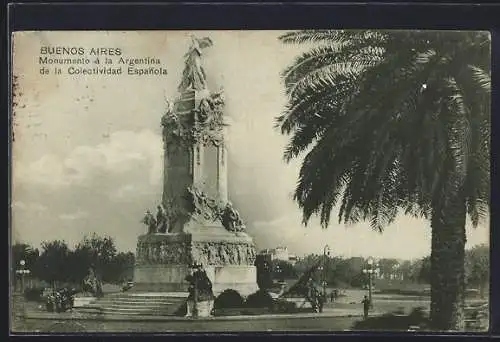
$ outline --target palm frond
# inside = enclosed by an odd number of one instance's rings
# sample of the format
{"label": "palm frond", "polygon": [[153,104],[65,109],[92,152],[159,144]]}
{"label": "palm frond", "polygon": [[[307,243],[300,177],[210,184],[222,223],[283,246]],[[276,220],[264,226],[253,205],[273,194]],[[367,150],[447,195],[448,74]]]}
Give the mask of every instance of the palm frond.
{"label": "palm frond", "polygon": [[467,68],[472,72],[472,76],[471,78],[477,85],[479,87],[483,90],[484,90],[486,94],[490,94],[491,92],[491,77],[489,73],[487,73],[482,69],[476,66],[472,65],[468,65]]}
{"label": "palm frond", "polygon": [[365,42],[356,45],[350,44],[320,46],[304,53],[300,56],[287,68],[281,73],[288,93],[293,89],[294,85],[309,74],[319,69],[329,65],[338,64],[350,64],[352,69],[357,69],[361,70],[374,64],[381,60],[383,55],[384,50],[372,42]]}
{"label": "palm frond", "polygon": [[282,42],[288,44],[300,44],[312,42],[332,41],[336,41],[335,37],[336,37],[336,30],[300,30],[296,31],[288,32],[282,35],[278,39]]}
{"label": "palm frond", "polygon": [[329,226],[332,209],[339,204],[339,221],[348,224],[368,219],[372,228],[380,231],[394,220],[400,207],[409,215],[429,218],[437,207],[445,206],[454,190],[465,194],[467,210],[475,226],[484,215],[489,199],[489,119],[489,102],[491,83],[488,55],[490,47],[489,36],[467,32],[436,32],[323,30],[319,31],[306,30],[288,33],[280,37],[281,42],[322,44],[301,55],[282,74],[288,101],[285,111],[275,120],[282,133],[292,135],[283,155],[290,160],[309,150],[303,161],[294,195],[295,199],[302,210],[304,223],[308,222],[313,215],[319,215],[322,227]]}
{"label": "palm frond", "polygon": [[450,115],[446,115],[448,126],[448,131],[449,147],[454,159],[455,165],[456,186],[459,190],[462,188],[467,174],[468,158],[470,154],[470,145],[471,135],[470,124],[468,118],[468,109],[464,104],[462,92],[458,87],[454,78],[445,80],[450,92],[445,100],[447,112]]}

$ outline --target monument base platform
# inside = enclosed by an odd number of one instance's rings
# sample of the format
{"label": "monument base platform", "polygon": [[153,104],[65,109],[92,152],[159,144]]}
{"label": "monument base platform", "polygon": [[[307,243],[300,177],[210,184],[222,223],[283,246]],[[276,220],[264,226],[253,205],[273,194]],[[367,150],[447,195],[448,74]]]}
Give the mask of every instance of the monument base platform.
{"label": "monument base platform", "polygon": [[[134,287],[128,292],[187,292],[188,285],[184,279],[188,274],[189,268],[185,266],[157,265],[137,265],[135,271]],[[256,283],[256,266],[241,266],[229,265],[227,266],[203,266],[206,272],[213,285],[213,291],[216,296],[227,289],[232,289],[238,291],[242,296],[246,296],[257,291],[258,287]]]}
{"label": "monument base platform", "polygon": [[188,225],[183,233],[149,234],[140,236],[138,240],[137,257],[134,274],[134,287],[129,291],[138,292],[186,292],[189,284],[184,280],[190,271],[190,265],[194,263],[201,264],[212,282],[214,294],[217,295],[227,289],[237,290],[244,297],[258,290],[256,269],[254,265],[255,257],[255,248],[252,238],[243,232],[236,233],[230,232],[219,226],[195,225]]}

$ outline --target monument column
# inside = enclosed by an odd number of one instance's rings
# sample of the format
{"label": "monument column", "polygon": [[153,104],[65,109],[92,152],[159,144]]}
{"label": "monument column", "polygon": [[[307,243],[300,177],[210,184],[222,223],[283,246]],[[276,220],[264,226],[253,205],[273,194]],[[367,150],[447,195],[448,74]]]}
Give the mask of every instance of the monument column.
{"label": "monument column", "polygon": [[245,231],[245,225],[239,214],[228,201],[227,176],[227,154],[225,136],[224,105],[225,101],[223,92],[210,92],[205,77],[205,73],[201,65],[202,49],[213,45],[209,38],[195,39],[187,55],[183,77],[179,90],[180,96],[162,117],[164,152],[164,180],[162,201],[155,215],[148,211],[143,221],[148,227],[148,234],[140,236],[138,240],[134,290],[155,291],[185,291],[188,285],[184,280],[190,264],[201,263],[212,281],[215,294],[230,288],[246,296],[258,289],[254,264],[256,253],[253,240]]}

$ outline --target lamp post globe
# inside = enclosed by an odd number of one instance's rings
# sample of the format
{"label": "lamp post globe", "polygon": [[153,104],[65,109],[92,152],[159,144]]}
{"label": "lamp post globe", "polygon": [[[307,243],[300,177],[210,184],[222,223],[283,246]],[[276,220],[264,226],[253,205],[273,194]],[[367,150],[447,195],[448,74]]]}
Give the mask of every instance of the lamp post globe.
{"label": "lamp post globe", "polygon": [[20,262],[19,262],[21,266],[25,266],[26,263],[25,260],[20,260]]}

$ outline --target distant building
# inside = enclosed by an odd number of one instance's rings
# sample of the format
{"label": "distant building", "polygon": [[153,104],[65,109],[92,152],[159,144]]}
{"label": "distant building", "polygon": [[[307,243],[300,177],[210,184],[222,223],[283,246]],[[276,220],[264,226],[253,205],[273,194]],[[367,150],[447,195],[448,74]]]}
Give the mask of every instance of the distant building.
{"label": "distant building", "polygon": [[289,259],[289,255],[287,247],[281,247],[281,246],[274,249],[273,259],[278,260],[288,261]]}
{"label": "distant building", "polygon": [[293,265],[298,261],[298,257],[294,255],[289,253],[287,247],[280,246],[273,249],[265,249],[263,250],[258,254],[267,256],[268,260],[278,260],[287,261],[291,263]]}

